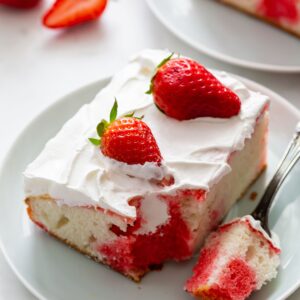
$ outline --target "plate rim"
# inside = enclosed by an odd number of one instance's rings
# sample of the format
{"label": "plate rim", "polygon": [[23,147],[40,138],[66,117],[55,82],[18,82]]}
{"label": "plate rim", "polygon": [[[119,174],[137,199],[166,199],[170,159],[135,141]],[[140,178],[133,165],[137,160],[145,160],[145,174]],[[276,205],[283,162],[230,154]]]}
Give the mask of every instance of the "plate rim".
{"label": "plate rim", "polygon": [[300,65],[294,66],[283,66],[268,64],[260,63],[249,61],[243,59],[235,58],[231,56],[212,49],[200,43],[195,42],[193,39],[182,33],[177,31],[162,15],[155,4],[155,0],[145,0],[148,6],[156,18],[175,36],[196,50],[210,57],[229,64],[232,65],[242,67],[248,69],[268,72],[290,74],[300,74]]}
{"label": "plate rim", "polygon": [[[5,170],[7,166],[7,162],[11,155],[11,154],[17,146],[19,138],[23,136],[30,128],[34,123],[51,109],[63,102],[65,98],[68,98],[82,90],[88,90],[96,87],[100,85],[105,85],[113,76],[107,76],[87,84],[81,86],[65,94],[47,106],[34,116],[31,121],[26,124],[22,130],[16,137],[14,141],[10,146],[3,158],[0,165],[0,183],[5,173]],[[9,256],[9,251],[6,249],[0,233],[0,248],[6,261],[16,276],[29,292],[39,299],[43,300],[47,300],[46,296],[42,295],[30,282],[27,278],[22,276],[19,272],[17,268]],[[227,73],[235,77],[240,80],[247,85],[256,86],[260,91],[264,91],[269,95],[274,95],[279,102],[287,108],[289,112],[294,113],[298,117],[300,122],[300,110],[292,104],[285,99],[284,97],[261,84],[254,81],[238,75],[228,72]],[[300,275],[298,282],[284,293],[281,298],[276,299],[278,300],[284,300],[295,292],[300,286]]]}
{"label": "plate rim", "polygon": [[[97,86],[101,84],[105,85],[113,76],[109,75],[81,86],[63,95],[44,108],[35,115],[33,117],[23,128],[17,135],[15,139],[9,147],[0,163],[0,183],[4,174],[6,165],[7,165],[7,161],[11,155],[11,153],[16,147],[18,143],[19,138],[23,136],[35,122],[45,114],[46,114],[48,110],[53,108],[63,102],[65,98],[71,97],[73,94],[77,94],[80,91],[85,89],[87,90]],[[8,252],[2,240],[1,233],[0,235],[0,250],[9,266],[18,279],[28,291],[38,299],[41,300],[48,300],[47,297],[43,296],[30,282],[29,280],[21,275],[13,262],[10,258]]]}

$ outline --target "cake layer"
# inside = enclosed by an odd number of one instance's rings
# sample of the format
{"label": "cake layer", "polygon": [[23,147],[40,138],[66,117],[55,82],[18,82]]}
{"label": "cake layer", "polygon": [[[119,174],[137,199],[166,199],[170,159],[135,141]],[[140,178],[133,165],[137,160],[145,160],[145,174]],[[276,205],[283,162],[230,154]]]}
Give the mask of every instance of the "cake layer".
{"label": "cake layer", "polygon": [[[217,78],[226,86],[233,90],[239,97],[241,101],[241,112],[236,116],[228,119],[208,118],[200,118],[184,121],[180,121],[170,118],[159,111],[153,103],[153,96],[145,94],[158,64],[168,55],[169,51],[145,50],[137,55],[126,67],[115,75],[109,85],[101,91],[91,103],[83,106],[75,116],[67,122],[58,134],[51,140],[47,144],[36,160],[29,165],[25,172],[25,186],[26,196],[48,195],[61,205],[65,204],[69,206],[93,206],[114,212],[128,218],[136,219],[136,208],[129,204],[130,199],[137,196],[154,198],[161,194],[170,195],[184,189],[199,189],[208,191],[226,175],[231,171],[228,159],[232,152],[242,150],[246,139],[251,137],[258,117],[262,112],[268,101],[267,97],[256,92],[250,90],[232,76],[222,72],[214,72]],[[134,111],[138,117],[144,115],[143,121],[149,126],[157,142],[163,158],[162,166],[158,167],[151,162],[144,165],[129,165],[109,159],[103,156],[100,150],[89,142],[88,138],[96,136],[95,128],[100,120],[107,117],[113,104],[115,96],[118,100],[120,116]],[[156,184],[166,176],[174,177],[174,184],[166,186]],[[159,212],[152,206],[153,218]]]}
{"label": "cake layer", "polygon": [[262,285],[276,277],[277,273],[277,269],[280,263],[279,256],[280,251],[260,226],[259,230],[256,225],[257,222],[250,215],[242,218],[221,226],[218,231],[211,234],[207,240],[205,247],[201,250],[199,260],[193,271],[193,275],[186,284],[186,290],[193,295],[202,299],[213,300],[217,299],[230,300],[244,300],[255,290],[261,289]]}
{"label": "cake layer", "polygon": [[300,37],[300,0],[219,0],[222,2],[266,21]]}
{"label": "cake layer", "polygon": [[[144,273],[168,260],[187,260],[201,244],[211,229],[215,227],[246,189],[257,177],[266,166],[266,152],[268,120],[268,112],[266,108],[256,122],[252,136],[246,139],[244,149],[232,152],[227,162],[231,171],[211,187],[209,191],[201,189],[180,189],[174,194],[160,194],[153,198],[145,197],[135,197],[129,203],[137,212],[137,218],[134,220],[115,213],[92,206],[69,206],[48,195],[30,196],[26,201],[31,219],[43,229],[81,252],[86,254],[97,261],[102,262],[137,281]],[[155,216],[152,211],[156,211]]]}

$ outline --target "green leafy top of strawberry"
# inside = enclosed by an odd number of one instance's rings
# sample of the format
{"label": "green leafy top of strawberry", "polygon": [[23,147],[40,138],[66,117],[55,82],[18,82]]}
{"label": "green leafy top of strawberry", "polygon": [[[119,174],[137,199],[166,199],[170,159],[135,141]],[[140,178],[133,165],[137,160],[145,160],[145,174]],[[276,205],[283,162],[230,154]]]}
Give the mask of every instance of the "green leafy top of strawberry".
{"label": "green leafy top of strawberry", "polygon": [[89,140],[93,145],[97,146],[101,145],[101,138],[103,135],[105,131],[112,122],[116,120],[118,109],[118,104],[116,99],[115,98],[114,104],[110,112],[110,114],[109,123],[107,120],[103,119],[102,119],[100,123],[99,122],[96,128],[97,132],[97,133],[100,138],[89,138]]}
{"label": "green leafy top of strawberry", "polygon": [[146,91],[146,94],[152,94],[153,90],[153,83],[157,70],[164,65],[170,60],[171,60],[175,53],[173,51],[172,53],[161,61],[156,67],[154,76],[151,79],[150,86],[148,91]]}

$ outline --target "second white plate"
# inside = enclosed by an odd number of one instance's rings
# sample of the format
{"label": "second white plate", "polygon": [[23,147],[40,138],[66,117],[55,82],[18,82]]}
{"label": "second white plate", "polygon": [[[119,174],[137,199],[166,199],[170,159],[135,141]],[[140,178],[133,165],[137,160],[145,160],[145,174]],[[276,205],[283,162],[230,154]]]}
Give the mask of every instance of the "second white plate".
{"label": "second white plate", "polygon": [[190,45],[202,52],[213,57],[229,63],[253,69],[277,72],[287,72],[291,73],[300,72],[300,39],[293,36],[265,23],[248,16],[212,0],[147,0],[151,9],[157,17],[171,32]]}

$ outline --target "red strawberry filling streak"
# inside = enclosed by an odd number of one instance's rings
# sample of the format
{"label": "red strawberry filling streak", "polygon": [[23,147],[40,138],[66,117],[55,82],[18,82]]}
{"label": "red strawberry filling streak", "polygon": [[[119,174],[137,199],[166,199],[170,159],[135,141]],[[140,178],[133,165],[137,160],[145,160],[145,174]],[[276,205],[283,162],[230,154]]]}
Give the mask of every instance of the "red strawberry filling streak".
{"label": "red strawberry filling streak", "polygon": [[215,290],[229,296],[229,299],[243,299],[251,293],[255,289],[256,285],[256,276],[254,271],[244,260],[240,259],[232,259],[225,268],[225,271],[220,278],[219,287]]}
{"label": "red strawberry filling streak", "polygon": [[212,262],[216,259],[219,253],[219,244],[217,243],[213,246],[215,247],[207,248],[206,248],[201,251],[200,258],[197,263],[193,270],[193,275],[188,281],[185,287],[186,290],[190,292],[194,292],[200,284],[205,284],[209,277],[213,271],[215,266]]}
{"label": "red strawberry filling streak", "polygon": [[[121,231],[118,227],[112,225],[111,229],[119,238],[113,242],[105,245],[101,245],[98,249],[108,262],[111,267],[122,272],[133,269],[138,270],[153,269],[160,265],[166,260],[172,259],[177,261],[189,258],[192,254],[189,242],[191,238],[191,233],[186,223],[183,219],[181,214],[180,205],[177,200],[177,197],[182,197],[182,195],[175,197],[168,197],[164,199],[168,204],[169,219],[166,223],[158,227],[155,232],[147,234],[137,234],[138,229],[140,228],[144,221],[142,218],[140,208],[140,199],[135,205],[137,209],[137,218],[133,226],[129,226],[126,232]],[[202,196],[203,199],[203,191]]]}
{"label": "red strawberry filling streak", "polygon": [[201,253],[201,259],[195,267],[194,270],[194,275],[188,281],[185,287],[186,290],[198,296],[204,297],[204,299],[212,299],[235,300],[244,299],[256,288],[256,277],[255,273],[245,260],[236,258],[231,260],[224,268],[216,283],[209,286],[206,285],[209,278],[215,270],[215,266],[212,262],[215,260],[219,253],[219,244],[215,244],[214,247],[203,249]]}
{"label": "red strawberry filling streak", "polygon": [[201,292],[201,296],[210,299],[237,300],[244,299],[249,296],[251,292],[255,289],[256,285],[256,279],[255,272],[251,268],[244,260],[238,259],[234,259],[225,266],[223,274],[220,276],[218,284],[214,284],[207,289]]}
{"label": "red strawberry filling streak", "polygon": [[259,10],[267,17],[278,21],[283,18],[292,22],[297,22],[299,19],[299,15],[297,7],[297,0],[263,0],[261,4],[260,5]]}

